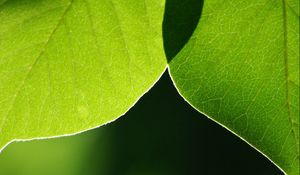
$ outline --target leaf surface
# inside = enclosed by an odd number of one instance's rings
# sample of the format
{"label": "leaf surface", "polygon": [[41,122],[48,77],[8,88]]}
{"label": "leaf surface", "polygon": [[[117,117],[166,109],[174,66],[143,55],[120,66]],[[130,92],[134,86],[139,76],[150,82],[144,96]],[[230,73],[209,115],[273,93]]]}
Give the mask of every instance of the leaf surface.
{"label": "leaf surface", "polygon": [[204,2],[204,4],[200,21],[190,40],[180,53],[170,62],[170,73],[181,95],[194,107],[239,136],[265,155],[288,174],[295,175],[299,173],[299,0],[273,0],[231,1],[209,0]]}
{"label": "leaf surface", "polygon": [[164,1],[140,0],[131,0],[127,1],[119,0],[13,0],[1,0],[0,5],[0,117],[0,149],[10,141],[71,134],[99,126],[114,120],[124,113],[153,85],[163,72],[167,64],[163,49],[162,34],[162,22],[164,10]]}

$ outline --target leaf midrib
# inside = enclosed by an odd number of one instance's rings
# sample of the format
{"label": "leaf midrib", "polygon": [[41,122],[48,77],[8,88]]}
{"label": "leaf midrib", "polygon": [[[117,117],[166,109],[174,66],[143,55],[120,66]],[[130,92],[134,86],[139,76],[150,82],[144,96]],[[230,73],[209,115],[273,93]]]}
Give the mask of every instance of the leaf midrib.
{"label": "leaf midrib", "polygon": [[[288,114],[289,120],[291,127],[291,131],[293,136],[297,146],[298,143],[297,138],[295,132],[296,132],[293,126],[293,122],[291,110],[291,104],[289,84],[289,80],[288,55],[288,35],[287,16],[287,7],[288,5],[286,0],[282,0],[282,2],[283,8],[282,6],[283,14],[283,21],[284,47],[284,55],[285,73],[285,79],[286,91],[286,95]],[[297,148],[297,155],[299,155],[299,148]]]}

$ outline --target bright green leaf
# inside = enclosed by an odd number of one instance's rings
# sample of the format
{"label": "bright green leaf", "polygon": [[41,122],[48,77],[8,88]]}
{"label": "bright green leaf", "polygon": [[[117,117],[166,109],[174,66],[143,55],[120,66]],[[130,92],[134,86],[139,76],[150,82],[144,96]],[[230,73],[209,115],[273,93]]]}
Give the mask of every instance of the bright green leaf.
{"label": "bright green leaf", "polygon": [[210,0],[205,1],[200,21],[193,35],[188,43],[184,48],[170,63],[170,72],[179,91],[186,100],[197,109],[241,137],[264,154],[288,174],[295,175],[299,173],[299,0],[261,0],[241,1],[237,0],[231,1]]}
{"label": "bright green leaf", "polygon": [[114,120],[127,111],[156,81],[165,69],[167,62],[164,55],[161,29],[162,25],[165,1],[139,0],[43,0],[1,0],[0,5],[0,123],[0,149],[11,140],[27,139],[71,134],[99,126]]}

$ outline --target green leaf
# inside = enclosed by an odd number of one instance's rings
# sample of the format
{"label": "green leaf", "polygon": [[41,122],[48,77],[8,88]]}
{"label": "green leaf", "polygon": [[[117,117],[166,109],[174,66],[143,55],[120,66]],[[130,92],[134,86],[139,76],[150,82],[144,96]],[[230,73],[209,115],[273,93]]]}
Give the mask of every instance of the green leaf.
{"label": "green leaf", "polygon": [[0,2],[0,121],[0,149],[10,141],[71,134],[99,126],[114,120],[126,112],[157,80],[165,69],[167,62],[164,54],[161,29],[164,10],[164,1],[140,0],[132,0],[126,1],[118,0],[12,0],[1,1]]}
{"label": "green leaf", "polygon": [[181,51],[170,63],[170,72],[181,95],[193,106],[198,110],[230,130],[254,147],[259,150],[288,174],[295,175],[299,173],[299,0],[274,0],[230,1],[210,0],[204,2],[202,14],[198,25],[187,45]]}

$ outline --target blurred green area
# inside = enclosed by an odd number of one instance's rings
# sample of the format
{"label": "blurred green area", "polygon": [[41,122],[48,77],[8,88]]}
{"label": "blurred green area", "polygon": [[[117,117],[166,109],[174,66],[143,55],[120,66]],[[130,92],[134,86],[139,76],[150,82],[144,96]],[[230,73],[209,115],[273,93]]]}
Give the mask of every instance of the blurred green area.
{"label": "blurred green area", "polygon": [[6,175],[202,175],[269,175],[283,174],[272,163],[251,147],[225,129],[200,114],[187,104],[177,93],[166,72],[162,78],[153,89],[144,96],[127,114],[111,124],[74,136],[54,139],[12,143],[0,155],[0,175]]}

